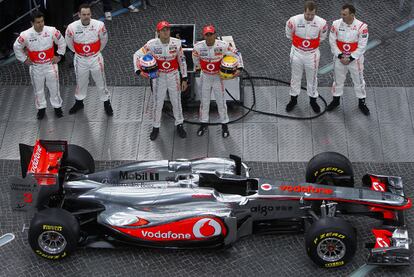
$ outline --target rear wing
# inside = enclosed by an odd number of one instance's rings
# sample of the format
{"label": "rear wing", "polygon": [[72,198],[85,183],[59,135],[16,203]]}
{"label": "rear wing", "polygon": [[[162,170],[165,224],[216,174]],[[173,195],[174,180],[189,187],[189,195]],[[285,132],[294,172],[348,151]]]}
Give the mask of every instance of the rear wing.
{"label": "rear wing", "polygon": [[26,211],[34,208],[38,209],[47,204],[51,194],[58,192],[60,188],[59,183],[59,170],[63,160],[66,158],[67,148],[67,141],[60,141],[37,140],[34,146],[19,144],[22,177],[10,177],[9,181],[11,192],[11,201],[12,209]]}
{"label": "rear wing", "polygon": [[34,146],[23,144],[19,144],[21,167],[22,173],[22,177],[25,178],[28,173],[32,173],[57,174],[62,161],[66,157],[67,149],[67,142],[65,141],[37,140]]}

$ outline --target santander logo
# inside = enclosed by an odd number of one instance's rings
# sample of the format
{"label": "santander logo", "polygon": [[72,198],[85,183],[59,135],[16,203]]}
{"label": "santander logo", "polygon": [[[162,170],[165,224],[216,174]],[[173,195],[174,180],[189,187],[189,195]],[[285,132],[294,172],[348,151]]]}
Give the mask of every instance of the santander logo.
{"label": "santander logo", "polygon": [[388,242],[382,238],[381,237],[377,237],[376,240],[377,245],[381,248],[388,247],[390,246]]}

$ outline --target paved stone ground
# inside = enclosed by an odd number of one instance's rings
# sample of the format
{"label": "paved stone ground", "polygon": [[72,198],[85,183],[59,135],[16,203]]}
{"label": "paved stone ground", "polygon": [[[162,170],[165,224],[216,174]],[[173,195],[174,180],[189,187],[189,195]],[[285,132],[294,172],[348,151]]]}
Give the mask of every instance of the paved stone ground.
{"label": "paved stone ground", "polygon": [[[110,37],[110,41],[104,52],[108,85],[115,86],[132,86],[146,84],[134,75],[132,68],[132,54],[148,40],[154,36],[154,27],[159,20],[166,19],[173,23],[195,23],[197,27],[197,34],[200,34],[202,26],[209,23],[215,23],[220,34],[233,36],[237,45],[244,57],[246,68],[252,75],[274,77],[288,81],[290,80],[289,58],[290,45],[284,34],[284,26],[287,19],[291,16],[302,12],[303,0],[281,1],[272,1],[268,0],[250,1],[237,0],[233,1],[199,1],[185,0],[181,1],[153,0],[157,8],[151,8],[136,14],[125,14],[114,18],[112,22],[106,22]],[[395,28],[405,23],[414,17],[414,2],[401,0],[375,1],[354,0],[357,11],[357,17],[368,23],[370,31],[370,39],[380,39],[384,43],[366,53],[366,69],[365,74],[367,85],[375,87],[388,86],[414,86],[414,57],[412,53],[414,42],[414,27],[401,33],[395,32]],[[16,61],[5,67],[0,67],[0,84],[19,85],[31,84],[27,68]],[[320,0],[319,5],[319,15],[331,22],[338,18],[342,2],[325,0]],[[73,68],[64,63],[60,68],[61,82],[67,85],[73,85],[75,81]],[[331,57],[328,42],[323,42],[321,48],[321,66],[330,63]],[[320,86],[330,86],[332,82],[332,74],[320,75]],[[94,17],[98,18],[104,13],[98,3],[93,9]],[[114,11],[120,6],[115,3]]]}
{"label": "paved stone ground", "polygon": [[[27,232],[21,233],[23,223],[28,223],[29,219],[25,213],[11,211],[7,178],[18,175],[20,171],[18,161],[0,161],[0,234],[12,232],[16,235],[16,239],[0,248],[0,276],[138,276],[250,276],[348,276],[365,263],[368,252],[364,248],[365,241],[374,240],[369,233],[370,228],[376,226],[380,222],[363,217],[348,217],[358,230],[358,249],[355,257],[350,264],[342,268],[329,270],[316,267],[308,258],[304,250],[304,235],[255,235],[236,242],[233,246],[227,249],[215,250],[170,250],[139,248],[128,247],[119,249],[79,249],[71,256],[59,262],[50,262],[35,255],[30,248],[27,241]],[[414,189],[411,185],[414,181],[412,173],[414,169],[414,163],[354,163],[356,180],[360,180],[361,176],[367,172],[402,176],[406,186],[407,195],[413,196]],[[252,176],[276,176],[282,179],[293,181],[303,181],[306,163],[279,163],[251,162]],[[369,276],[414,276],[414,270],[412,266],[399,268],[377,268]],[[108,168],[125,162],[97,162],[97,170]],[[414,229],[411,223],[414,219],[414,211],[410,210],[407,214],[408,230],[413,235]]]}

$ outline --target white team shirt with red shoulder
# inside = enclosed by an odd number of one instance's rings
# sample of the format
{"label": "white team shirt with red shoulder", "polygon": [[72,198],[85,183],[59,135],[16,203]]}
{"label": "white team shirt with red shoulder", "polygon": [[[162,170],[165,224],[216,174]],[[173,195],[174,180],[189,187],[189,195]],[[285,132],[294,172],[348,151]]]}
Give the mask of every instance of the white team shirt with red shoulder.
{"label": "white team shirt with red shoulder", "polygon": [[69,48],[78,55],[84,57],[93,56],[99,53],[103,50],[106,45],[108,41],[108,36],[107,31],[103,22],[91,18],[89,25],[83,25],[80,19],[72,23],[67,27],[65,36],[66,42]]}
{"label": "white team shirt with red shoulder", "polygon": [[365,52],[369,37],[367,24],[355,18],[350,26],[341,19],[334,21],[331,28],[329,39],[331,50],[334,56],[338,56],[339,54],[350,55],[356,59],[360,58]]}
{"label": "white team shirt with red shoulder", "polygon": [[241,56],[237,49],[235,48],[227,42],[220,40],[216,39],[213,46],[208,46],[205,40],[199,42],[195,44],[192,54],[195,68],[201,68],[202,72],[209,74],[215,74],[219,73],[221,61],[225,55],[229,55],[234,57],[238,59],[238,68],[243,68],[243,61]]}
{"label": "white team shirt with red shoulder", "polygon": [[135,52],[134,57],[134,67],[135,71],[141,70],[139,63],[140,58],[149,53],[156,59],[159,71],[164,73],[168,73],[173,72],[179,69],[183,78],[187,77],[187,68],[186,61],[181,44],[181,40],[174,38],[170,37],[169,42],[164,45],[159,38],[152,39],[147,42],[142,48]]}
{"label": "white team shirt with red shoulder", "polygon": [[292,39],[292,46],[303,51],[311,51],[316,50],[319,46],[321,41],[325,40],[327,36],[328,32],[328,25],[325,19],[315,15],[313,21],[306,21],[303,13],[290,18],[286,23],[286,27],[285,29],[287,38]]}
{"label": "white team shirt with red shoulder", "polygon": [[51,63],[54,56],[54,42],[58,47],[57,53],[64,56],[66,49],[66,44],[64,39],[60,32],[54,27],[48,26],[44,26],[42,31],[38,32],[32,27],[25,31],[21,33],[15,42],[13,46],[16,57],[19,61],[24,62],[28,57],[34,64],[42,64]]}

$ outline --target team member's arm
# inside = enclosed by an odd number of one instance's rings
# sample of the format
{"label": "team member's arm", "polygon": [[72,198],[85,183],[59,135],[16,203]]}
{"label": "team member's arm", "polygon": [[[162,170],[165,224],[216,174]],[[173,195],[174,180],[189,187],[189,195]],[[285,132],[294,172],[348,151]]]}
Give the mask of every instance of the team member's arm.
{"label": "team member's arm", "polygon": [[238,70],[236,74],[235,73],[235,77],[239,75],[241,71],[244,67],[242,56],[240,52],[234,47],[230,44],[229,44],[225,53],[225,55],[229,55],[235,57],[238,61]]}
{"label": "team member's arm", "polygon": [[179,47],[177,50],[177,57],[180,68],[181,74],[183,79],[187,79],[187,69],[186,58],[183,51],[181,44],[181,41]]}
{"label": "team member's arm", "polygon": [[105,47],[108,41],[108,34],[105,26],[102,22],[102,25],[99,31],[99,37],[101,44],[100,51],[102,51]]}
{"label": "team member's arm", "polygon": [[181,40],[179,46],[179,47],[177,50],[177,57],[180,68],[180,70],[182,78],[181,87],[181,91],[186,91],[188,86],[187,81],[187,69],[186,58],[183,51],[181,43]]}
{"label": "team member's arm", "polygon": [[58,48],[57,52],[58,56],[54,56],[53,61],[53,63],[56,63],[60,61],[61,57],[63,57],[66,51],[66,44],[65,40],[61,34],[60,31],[55,28],[54,28],[52,37],[54,42],[57,46]]}
{"label": "team member's arm", "polygon": [[26,48],[27,44],[25,36],[24,36],[22,32],[19,37],[16,40],[13,46],[14,52],[17,59],[18,60],[27,64],[31,64],[32,63],[30,59],[26,54],[24,50]]}
{"label": "team member's arm", "polygon": [[200,69],[200,55],[199,50],[197,46],[198,45],[195,45],[192,52],[192,56],[194,67],[196,71]]}
{"label": "team member's arm", "polygon": [[148,78],[148,76],[144,74],[141,70],[140,65],[140,58],[147,54],[149,52],[148,43],[135,52],[133,56],[134,70],[137,75],[140,75],[146,78]]}
{"label": "team member's arm", "polygon": [[324,20],[323,19],[324,23],[320,31],[320,41],[324,41],[327,37],[329,27],[326,21]]}
{"label": "team member's arm", "polygon": [[68,48],[73,52],[75,52],[73,41],[74,33],[71,28],[71,25],[69,25],[66,30],[65,36],[65,40]]}
{"label": "team member's arm", "polygon": [[359,29],[358,34],[358,46],[356,50],[351,54],[350,59],[352,61],[359,58],[365,53],[368,41],[369,34],[368,33],[368,28],[367,24],[363,23],[362,24]]}
{"label": "team member's arm", "polygon": [[293,19],[294,18],[290,18],[286,23],[285,31],[286,33],[286,37],[290,40],[292,40],[292,36],[295,31],[295,25]]}
{"label": "team member's arm", "polygon": [[337,28],[334,23],[333,25],[332,23],[331,29],[330,27],[329,41],[332,54],[336,57],[341,58],[342,54],[342,51],[338,48],[337,43]]}

